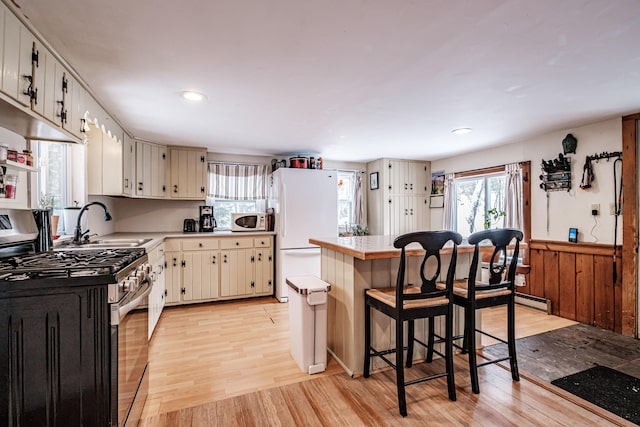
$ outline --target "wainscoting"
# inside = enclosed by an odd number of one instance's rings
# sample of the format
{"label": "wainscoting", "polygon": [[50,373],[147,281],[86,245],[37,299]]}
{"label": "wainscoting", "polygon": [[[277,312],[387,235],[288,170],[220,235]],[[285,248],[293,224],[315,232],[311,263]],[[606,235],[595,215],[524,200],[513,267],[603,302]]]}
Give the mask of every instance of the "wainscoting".
{"label": "wainscoting", "polygon": [[614,284],[613,275],[613,245],[586,243],[574,243],[554,241],[531,240],[529,245],[530,271],[525,286],[517,290],[522,293],[544,298],[551,301],[551,314],[619,333],[622,333],[622,248],[618,245],[616,263],[617,276]]}

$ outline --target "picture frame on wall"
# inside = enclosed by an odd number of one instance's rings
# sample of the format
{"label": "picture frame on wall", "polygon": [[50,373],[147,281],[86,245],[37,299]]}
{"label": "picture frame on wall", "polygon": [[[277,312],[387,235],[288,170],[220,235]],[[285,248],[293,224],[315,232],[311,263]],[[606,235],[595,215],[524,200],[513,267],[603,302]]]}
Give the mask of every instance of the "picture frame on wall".
{"label": "picture frame on wall", "polygon": [[431,194],[437,195],[445,193],[444,192],[444,179],[445,181],[444,171],[438,171],[432,173],[432,183]]}
{"label": "picture frame on wall", "polygon": [[378,177],[378,172],[372,172],[374,173],[370,173],[370,188],[371,190],[375,190],[379,188]]}
{"label": "picture frame on wall", "polygon": [[444,195],[431,195],[430,198],[430,208],[443,208],[444,206]]}

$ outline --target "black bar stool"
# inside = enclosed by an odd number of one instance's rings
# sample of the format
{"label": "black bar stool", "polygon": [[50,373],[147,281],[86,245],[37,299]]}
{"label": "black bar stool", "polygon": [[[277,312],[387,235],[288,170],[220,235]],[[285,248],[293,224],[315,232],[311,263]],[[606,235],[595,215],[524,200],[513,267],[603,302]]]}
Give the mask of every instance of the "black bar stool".
{"label": "black bar stool", "polygon": [[[462,238],[460,234],[450,231],[427,231],[404,234],[394,240],[394,248],[402,248],[396,286],[389,288],[365,290],[365,334],[364,377],[369,377],[371,357],[379,357],[396,370],[396,377],[399,411],[402,416],[407,416],[405,386],[445,376],[447,380],[449,400],[456,401],[453,365],[453,285],[457,255],[457,245],[461,243]],[[435,352],[445,358],[446,372],[408,381],[404,380],[403,351],[407,350],[406,365],[409,369],[412,365],[414,342],[427,348],[430,363],[435,343],[445,342],[445,354]],[[396,320],[395,337],[396,349],[378,350],[371,346],[371,307]],[[420,267],[421,284],[417,286],[409,284],[405,286],[406,264],[406,246],[412,243],[419,243],[425,251]],[[437,289],[436,282],[440,276],[441,264],[440,251],[449,240],[453,242],[452,251],[447,272],[446,281],[443,289]],[[421,318],[429,318],[429,341],[427,344],[414,337],[414,321]],[[434,316],[445,316],[445,338],[434,342],[433,323]],[[425,267],[432,256],[437,262],[435,273],[428,279],[425,275]],[[403,343],[404,320],[408,322],[408,344],[406,348]],[[385,356],[395,353],[395,363]]]}
{"label": "black bar stool", "polygon": [[[479,393],[479,384],[477,368],[483,366],[506,360],[510,361],[511,374],[514,381],[519,381],[515,339],[515,278],[520,242],[523,238],[523,233],[519,230],[506,228],[485,230],[474,233],[468,238],[468,242],[475,246],[468,279],[454,282],[454,304],[465,308],[465,324],[464,335],[453,337],[457,340],[463,338],[463,344],[460,348],[468,355],[472,389],[475,394]],[[507,341],[503,340],[476,328],[475,315],[478,309],[507,305]],[[508,345],[508,357],[494,359],[478,364],[476,354],[476,332],[483,334]],[[489,263],[489,282],[478,281],[478,272],[481,265],[481,243],[486,240],[490,241],[494,248]],[[508,247],[515,239],[515,244],[509,263],[507,251]],[[445,285],[439,284],[439,288],[444,289]]]}

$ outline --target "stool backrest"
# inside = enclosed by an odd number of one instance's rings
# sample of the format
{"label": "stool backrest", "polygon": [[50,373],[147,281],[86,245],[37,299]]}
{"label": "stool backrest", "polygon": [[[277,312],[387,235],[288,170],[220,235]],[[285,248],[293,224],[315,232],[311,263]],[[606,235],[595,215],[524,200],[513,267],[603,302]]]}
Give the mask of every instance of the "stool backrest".
{"label": "stool backrest", "polygon": [[[469,274],[469,292],[473,292],[473,288],[478,288],[477,281],[477,274],[480,258],[481,243],[486,240],[490,241],[494,249],[489,262],[489,281],[487,285],[482,284],[483,289],[494,289],[504,287],[514,288],[515,276],[519,251],[519,243],[524,238],[521,230],[509,228],[503,228],[501,229],[492,229],[480,231],[472,234],[468,239],[469,244],[475,245],[473,258]],[[511,257],[511,261],[507,268],[507,261],[508,257],[507,248],[515,239],[515,245]],[[504,274],[506,270],[506,277]]]}
{"label": "stool backrest", "polygon": [[[457,246],[462,242],[462,237],[459,233],[451,231],[424,231],[408,233],[398,236],[394,241],[394,248],[401,248],[401,255],[396,284],[396,307],[403,307],[402,300],[413,300],[438,297],[446,295],[450,297],[452,296],[457,256]],[[419,292],[411,293],[403,293],[407,265],[406,256],[406,247],[413,243],[419,243],[425,251],[425,253],[420,265],[420,275],[421,283]],[[436,288],[442,265],[440,251],[449,241],[453,242],[452,251],[446,277],[446,290],[440,290]],[[429,277],[425,277],[425,267],[428,261],[433,256],[437,262],[435,273]]]}

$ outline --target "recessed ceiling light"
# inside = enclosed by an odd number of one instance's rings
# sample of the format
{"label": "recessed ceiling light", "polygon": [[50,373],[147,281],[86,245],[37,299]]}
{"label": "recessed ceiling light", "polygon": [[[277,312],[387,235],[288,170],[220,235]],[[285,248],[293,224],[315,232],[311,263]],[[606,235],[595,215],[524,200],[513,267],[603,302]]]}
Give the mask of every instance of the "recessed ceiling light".
{"label": "recessed ceiling light", "polygon": [[208,97],[202,93],[193,91],[183,91],[181,94],[183,98],[190,101],[199,102],[204,100]]}
{"label": "recessed ceiling light", "polygon": [[452,130],[452,133],[459,135],[467,134],[473,131],[472,130],[471,128],[460,128]]}

